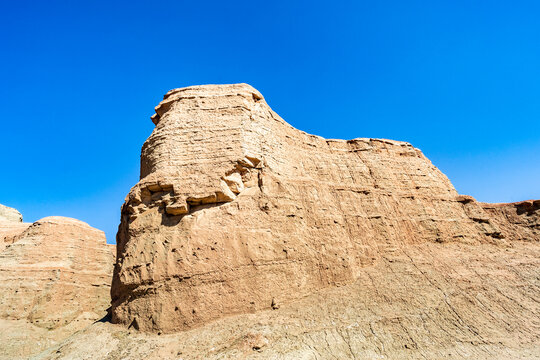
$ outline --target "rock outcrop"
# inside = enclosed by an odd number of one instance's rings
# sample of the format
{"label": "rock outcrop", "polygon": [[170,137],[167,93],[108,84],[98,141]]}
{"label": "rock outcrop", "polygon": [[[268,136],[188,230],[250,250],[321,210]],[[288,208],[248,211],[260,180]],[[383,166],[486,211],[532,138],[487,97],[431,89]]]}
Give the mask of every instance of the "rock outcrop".
{"label": "rock outcrop", "polygon": [[[38,352],[54,344],[75,332],[104,317],[110,301],[110,284],[114,259],[114,254],[110,246],[106,244],[104,233],[81,221],[60,217],[47,217],[34,223],[22,226],[16,231],[4,226],[7,222],[0,223],[0,236],[6,237],[5,232],[9,233],[8,245],[0,252],[0,358],[17,358]],[[8,222],[14,224],[24,224],[17,222]]]}
{"label": "rock outcrop", "polygon": [[[271,110],[260,93],[247,84],[198,86],[172,90],[166,94],[152,119],[157,126],[143,146],[141,158],[141,178],[126,197],[117,239],[118,253],[112,284],[112,321],[135,329],[167,333],[193,328],[228,315],[249,313],[263,309],[273,309],[332,286],[351,284],[361,278],[382,259],[411,246],[457,244],[484,246],[511,247],[511,240],[524,238],[539,241],[537,223],[512,214],[512,208],[494,208],[458,194],[448,179],[417,149],[407,143],[380,139],[329,140],[294,129]],[[517,236],[511,235],[517,227],[525,229]]]}
{"label": "rock outcrop", "polygon": [[3,222],[22,222],[23,218],[20,212],[13,208],[8,207],[1,204],[0,205],[0,223]]}
{"label": "rock outcrop", "polygon": [[511,203],[489,204],[485,203],[481,204],[484,209],[489,215],[492,221],[501,229],[502,233],[507,240],[519,241],[528,241],[540,239],[540,200],[529,200],[515,203]]}
{"label": "rock outcrop", "polygon": [[0,204],[0,252],[9,244],[13,243],[16,237],[19,235],[31,225],[31,223],[24,223],[23,218],[20,212],[15,209]]}

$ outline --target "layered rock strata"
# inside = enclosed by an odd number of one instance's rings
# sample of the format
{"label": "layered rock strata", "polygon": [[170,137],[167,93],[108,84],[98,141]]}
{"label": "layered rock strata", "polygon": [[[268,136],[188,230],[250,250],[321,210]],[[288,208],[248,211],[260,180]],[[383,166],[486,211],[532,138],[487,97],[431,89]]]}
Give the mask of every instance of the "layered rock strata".
{"label": "layered rock strata", "polygon": [[327,287],[352,283],[380,258],[406,246],[428,243],[452,243],[509,245],[505,237],[506,219],[497,215],[497,222],[491,217],[492,211],[470,197],[458,195],[448,179],[419,150],[404,142],[377,139],[331,140],[308,134],[293,128],[272,111],[258,91],[247,84],[198,86],[172,90],[166,94],[152,119],[156,127],[143,146],[141,158],[141,178],[126,197],[117,239],[118,253],[112,284],[112,320],[140,330],[162,332],[184,330],[229,315],[274,308]]}
{"label": "layered rock strata", "polygon": [[15,209],[0,204],[0,252],[9,244],[13,243],[17,236],[19,235],[31,225],[31,223],[24,223],[23,218],[20,212]]}
{"label": "layered rock strata", "polygon": [[515,240],[528,241],[540,239],[540,200],[530,200],[514,203],[509,203],[491,204],[483,203],[482,206],[491,219],[501,230],[507,240]]}
{"label": "layered rock strata", "polygon": [[[104,317],[110,301],[109,293],[115,254],[106,243],[104,233],[81,221],[60,217],[48,217],[31,224],[26,224],[26,228],[10,235],[10,242],[0,253],[0,357],[15,358],[28,355],[43,349],[92,323]],[[4,229],[0,224],[0,236],[5,236]]]}

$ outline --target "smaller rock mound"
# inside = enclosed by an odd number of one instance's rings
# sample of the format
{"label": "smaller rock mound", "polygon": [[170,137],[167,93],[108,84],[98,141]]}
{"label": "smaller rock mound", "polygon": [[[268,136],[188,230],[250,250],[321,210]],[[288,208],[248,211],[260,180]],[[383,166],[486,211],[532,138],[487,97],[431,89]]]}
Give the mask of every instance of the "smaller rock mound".
{"label": "smaller rock mound", "polygon": [[[0,238],[4,239],[4,250],[0,249],[0,357],[13,358],[36,353],[105,316],[110,300],[109,294],[114,258],[114,250],[106,242],[104,233],[79,220],[55,216],[44,218],[32,224],[25,224],[21,222],[7,221],[0,224]],[[24,225],[18,227],[12,224]]]}

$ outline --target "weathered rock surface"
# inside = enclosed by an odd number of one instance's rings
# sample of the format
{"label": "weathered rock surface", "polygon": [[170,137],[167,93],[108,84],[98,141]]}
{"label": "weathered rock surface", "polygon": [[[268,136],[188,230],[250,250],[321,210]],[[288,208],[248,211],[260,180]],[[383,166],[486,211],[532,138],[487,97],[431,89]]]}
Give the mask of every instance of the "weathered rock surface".
{"label": "weathered rock surface", "polygon": [[14,222],[22,222],[23,220],[21,213],[15,209],[0,204],[0,223],[5,221]]}
{"label": "weathered rock surface", "polygon": [[514,203],[489,204],[485,203],[481,204],[484,209],[489,215],[494,223],[499,227],[507,240],[514,240],[528,241],[540,239],[540,200],[530,200]]}
{"label": "weathered rock surface", "polygon": [[[419,329],[414,341],[402,340],[411,347],[429,343],[430,331],[449,332],[448,338],[466,339],[471,334],[491,344],[494,340],[473,326],[475,317],[483,316],[487,325],[492,309],[483,301],[504,286],[511,288],[509,302],[520,304],[529,298],[511,283],[514,272],[502,268],[503,282],[483,286],[479,268],[470,269],[464,264],[457,278],[452,278],[452,258],[436,269],[428,263],[459,245],[482,249],[491,247],[504,255],[504,248],[512,249],[512,240],[524,238],[538,242],[537,220],[530,222],[520,214],[513,216],[512,209],[495,209],[458,194],[449,181],[420,151],[407,143],[377,139],[329,140],[294,129],[270,109],[260,93],[246,84],[198,86],[173,90],[166,94],[152,118],[156,128],[143,146],[141,160],[141,180],[131,190],[122,209],[122,217],[117,239],[118,255],[112,286],[112,321],[139,330],[168,333],[192,328],[226,316],[279,307],[314,293],[339,285],[356,286],[354,302],[389,329],[405,339],[409,321],[419,328],[426,321],[433,328]],[[338,296],[345,304],[332,310],[348,312],[360,329],[358,334],[384,354],[386,340],[380,339],[375,328],[368,333],[363,313]],[[511,334],[523,333],[529,344],[537,340],[539,330],[529,323],[522,328],[502,310],[492,328],[494,333]],[[534,275],[539,269],[527,266],[522,276],[523,286],[537,294]],[[436,250],[419,264],[408,257],[408,249],[424,248]],[[423,283],[422,297],[417,297],[401,285],[400,278],[408,275],[414,292],[417,283]],[[467,301],[474,301],[475,293],[482,298],[467,318]],[[398,253],[405,267],[384,261]],[[530,301],[527,313],[538,315],[538,304]],[[444,313],[439,320],[428,310],[422,310],[422,305]],[[473,289],[466,287],[467,276],[478,278]],[[299,323],[316,321],[303,314]],[[384,316],[371,306],[389,311]],[[315,340],[306,340],[306,346],[314,347]],[[531,217],[538,219],[538,212],[533,209]],[[460,305],[449,302],[452,295]],[[464,296],[453,292],[463,288]],[[391,347],[398,346],[391,335]],[[475,313],[485,306],[485,313]]]}
{"label": "weathered rock surface", "polygon": [[9,244],[13,243],[16,237],[19,235],[31,225],[31,223],[24,223],[22,216],[18,210],[14,209],[0,204],[0,252]]}
{"label": "weathered rock surface", "polygon": [[[27,224],[17,230],[7,229],[10,234],[9,243],[0,253],[0,358],[12,359],[39,352],[105,316],[110,300],[109,294],[114,255],[110,246],[106,244],[104,233],[78,220],[60,217],[48,217],[31,224]],[[4,223],[0,223],[0,236],[5,236],[3,227]]]}
{"label": "weathered rock surface", "polygon": [[0,252],[8,245],[14,242],[16,238],[30,226],[32,225],[31,223],[17,222],[0,222]]}
{"label": "weathered rock surface", "polygon": [[282,305],[279,309],[227,317],[187,331],[166,335],[149,334],[108,323],[97,323],[39,355],[36,359],[106,359],[110,360],[213,359],[487,359],[540,359],[539,303],[540,249],[537,242],[517,242],[508,248],[489,244],[464,244],[460,242],[435,243],[426,242],[397,248],[363,269],[354,283],[339,287],[329,287],[299,300]]}

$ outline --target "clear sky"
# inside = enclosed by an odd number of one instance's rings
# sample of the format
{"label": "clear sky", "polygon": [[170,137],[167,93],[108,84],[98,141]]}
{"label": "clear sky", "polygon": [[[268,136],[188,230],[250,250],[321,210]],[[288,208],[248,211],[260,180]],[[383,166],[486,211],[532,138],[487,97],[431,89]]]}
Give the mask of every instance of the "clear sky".
{"label": "clear sky", "polygon": [[249,83],[258,89],[277,113],[296,128],[329,138],[379,137],[407,141],[422,150],[451,180],[459,192],[487,202],[508,202],[540,197],[540,1],[330,1],[4,1],[0,2],[0,108],[2,120],[0,150],[0,203],[19,209],[27,222],[51,215],[75,217],[105,231],[109,242],[114,242],[124,196],[138,180],[140,148],[154,127],[149,118],[164,93],[172,88],[211,83]]}

